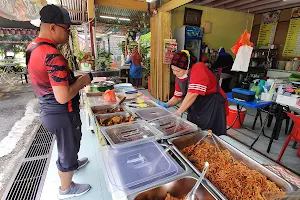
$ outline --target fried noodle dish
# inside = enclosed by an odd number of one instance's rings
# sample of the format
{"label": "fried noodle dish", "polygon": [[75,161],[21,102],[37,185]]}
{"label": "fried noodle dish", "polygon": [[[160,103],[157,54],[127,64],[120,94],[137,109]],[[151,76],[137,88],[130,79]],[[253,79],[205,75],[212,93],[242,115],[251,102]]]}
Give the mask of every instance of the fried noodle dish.
{"label": "fried noodle dish", "polygon": [[208,162],[210,166],[206,174],[206,178],[210,180],[211,183],[217,187],[219,191],[223,193],[229,200],[276,200],[285,197],[285,192],[278,188],[276,184],[268,179],[258,171],[249,169],[244,163],[238,161],[233,158],[228,150],[223,150],[219,151],[214,145],[208,142],[204,141],[195,147],[194,145],[186,147],[181,152],[194,164],[196,168],[202,171],[205,162]]}

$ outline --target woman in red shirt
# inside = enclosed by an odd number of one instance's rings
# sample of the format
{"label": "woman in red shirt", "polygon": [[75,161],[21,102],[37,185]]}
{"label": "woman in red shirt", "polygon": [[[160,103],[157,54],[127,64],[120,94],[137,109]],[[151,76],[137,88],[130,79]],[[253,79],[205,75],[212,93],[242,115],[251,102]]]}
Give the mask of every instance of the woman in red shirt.
{"label": "woman in red shirt", "polygon": [[167,103],[159,102],[160,105],[167,108],[177,105],[183,99],[182,104],[175,114],[180,115],[187,110],[188,112],[188,120],[196,124],[203,130],[211,129],[215,135],[226,135],[226,113],[228,113],[228,103],[224,92],[219,85],[217,78],[205,64],[201,62],[196,63],[197,59],[186,50],[182,50],[174,55],[171,64],[172,71],[176,77],[175,87],[175,91],[174,95]]}

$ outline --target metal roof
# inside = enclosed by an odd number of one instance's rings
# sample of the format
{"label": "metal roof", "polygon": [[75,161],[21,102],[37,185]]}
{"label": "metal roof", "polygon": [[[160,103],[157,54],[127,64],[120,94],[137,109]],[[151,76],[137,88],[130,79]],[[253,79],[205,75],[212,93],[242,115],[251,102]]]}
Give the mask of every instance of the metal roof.
{"label": "metal roof", "polygon": [[87,0],[61,0],[62,7],[63,7],[69,11],[70,17],[73,22],[84,23],[82,22],[87,22]]}
{"label": "metal roof", "polygon": [[[121,8],[118,8],[106,6],[101,6],[97,5],[96,7],[95,5],[96,26],[97,32],[102,33],[106,33],[111,31],[115,33],[122,34],[126,34],[128,29],[140,29],[149,28],[150,26],[150,18],[147,14],[146,12]],[[101,16],[112,17],[116,19],[103,18],[99,16]],[[129,21],[128,21],[120,19],[121,18],[126,18],[131,20]]]}

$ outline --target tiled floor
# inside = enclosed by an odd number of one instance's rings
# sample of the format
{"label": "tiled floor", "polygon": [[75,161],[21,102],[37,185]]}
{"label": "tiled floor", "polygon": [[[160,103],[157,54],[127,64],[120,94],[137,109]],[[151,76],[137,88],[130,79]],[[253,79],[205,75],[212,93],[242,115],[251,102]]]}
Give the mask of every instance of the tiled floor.
{"label": "tiled floor", "polygon": [[[80,197],[68,198],[68,200],[74,199],[79,200],[108,200],[112,199],[111,195],[107,188],[102,168],[103,164],[101,152],[96,135],[86,129],[85,124],[85,120],[81,120],[83,121],[82,131],[83,129],[83,135],[81,144],[81,148],[79,153],[79,157],[89,157],[89,163],[83,168],[78,171],[74,173],[73,181],[77,183],[87,183],[91,185],[92,189],[86,194]],[[52,200],[57,199],[58,188],[60,184],[59,177],[57,173],[57,169],[55,164],[57,157],[57,148],[55,143],[53,150],[51,159],[48,171],[43,189],[41,197],[41,200]]]}
{"label": "tiled floor", "polygon": [[[253,148],[258,151],[274,160],[277,160],[280,151],[286,139],[285,130],[285,120],[283,124],[281,130],[279,139],[274,141],[272,145],[270,153],[267,153],[267,149],[270,139],[262,135],[259,139],[255,144]],[[284,154],[281,160],[281,164],[292,170],[300,175],[300,159],[297,155],[297,149],[293,149],[292,146],[294,143],[294,141],[291,141]],[[249,131],[245,129],[238,129],[234,130],[232,129],[227,132],[227,134],[243,142],[248,145],[251,145],[254,140],[258,134],[252,131]],[[244,124],[246,126],[250,128],[254,120],[254,116],[257,110],[248,109]],[[274,126],[275,120],[273,118],[273,123],[270,128],[265,128],[266,135],[271,136],[272,130]],[[258,132],[261,126],[259,120],[258,120],[256,124],[256,131]],[[264,121],[265,114],[263,118]]]}

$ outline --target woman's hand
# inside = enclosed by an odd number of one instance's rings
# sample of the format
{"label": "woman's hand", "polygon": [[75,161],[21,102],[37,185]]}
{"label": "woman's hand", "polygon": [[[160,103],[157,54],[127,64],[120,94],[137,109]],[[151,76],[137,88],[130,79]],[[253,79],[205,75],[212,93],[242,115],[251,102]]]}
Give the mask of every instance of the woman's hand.
{"label": "woman's hand", "polygon": [[159,105],[165,108],[169,108],[169,107],[168,103],[164,103],[164,102],[159,101],[157,102],[158,104]]}
{"label": "woman's hand", "polygon": [[199,94],[188,92],[183,101],[180,107],[177,111],[176,114],[179,115],[180,115],[186,111],[195,101],[198,95]]}
{"label": "woman's hand", "polygon": [[165,108],[173,107],[174,106],[178,104],[181,100],[181,98],[172,97],[167,103],[165,103],[160,101],[156,102],[161,106]]}
{"label": "woman's hand", "polygon": [[180,116],[182,115],[181,111],[180,113],[178,109],[175,113],[175,115]]}

